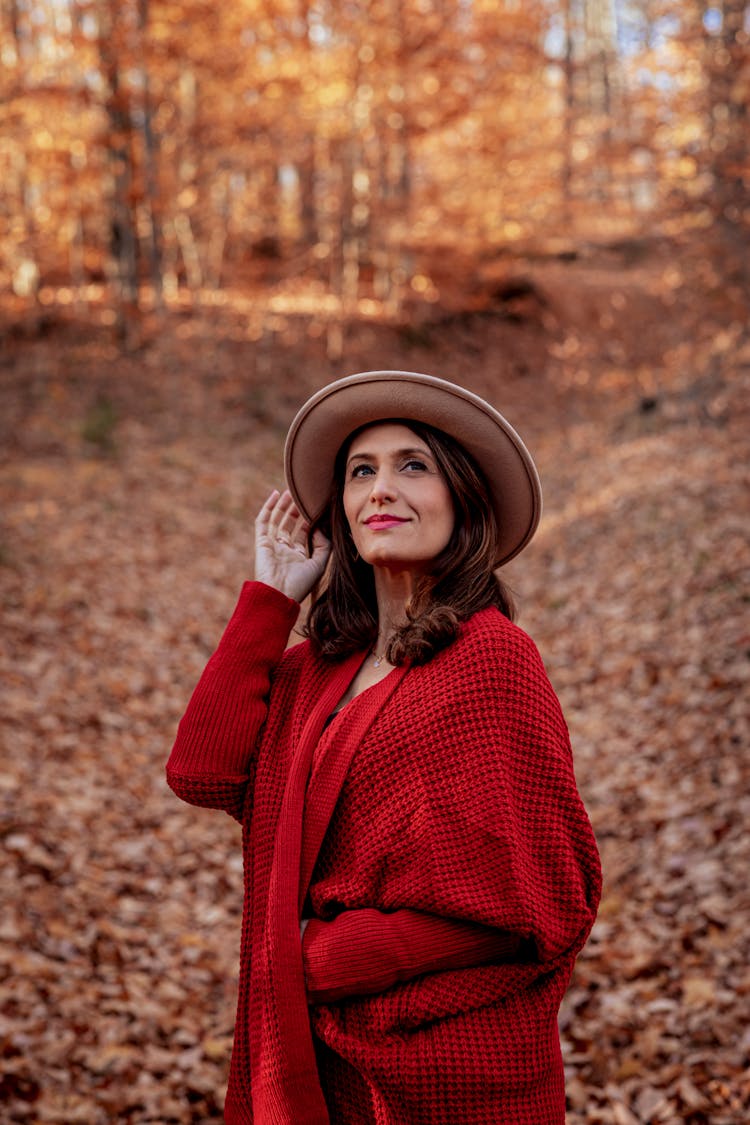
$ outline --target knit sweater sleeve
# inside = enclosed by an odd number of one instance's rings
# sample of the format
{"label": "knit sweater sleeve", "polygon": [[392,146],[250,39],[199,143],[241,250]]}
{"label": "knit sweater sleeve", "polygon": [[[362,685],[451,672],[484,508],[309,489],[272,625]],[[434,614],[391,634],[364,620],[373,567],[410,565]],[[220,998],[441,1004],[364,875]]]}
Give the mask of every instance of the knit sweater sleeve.
{"label": "knit sweater sleeve", "polygon": [[492,928],[407,909],[385,912],[367,908],[343,912],[330,922],[313,919],[308,922],[303,937],[303,957],[308,998],[311,1003],[334,1003],[350,997],[375,994],[429,972],[468,968],[492,962],[506,961],[517,955],[521,943],[518,936]]}
{"label": "knit sweater sleeve", "polygon": [[[468,721],[474,732],[474,745],[463,761],[482,799],[462,800],[454,794],[466,793],[457,773],[448,782],[454,789],[445,793],[444,813],[462,841],[458,881],[464,895],[470,888],[477,919],[516,932],[532,944],[538,962],[549,965],[579,951],[593,923],[601,889],[601,871],[595,839],[577,787],[568,730],[559,703],[534,642],[518,627],[503,621],[501,630],[477,628],[477,640],[467,672],[475,697],[466,701]],[[454,887],[446,884],[446,893],[453,893]]]}
{"label": "knit sweater sleeve", "polygon": [[263,583],[247,582],[243,587],[238,603],[216,651],[209,661],[194,691],[178,728],[176,739],[166,766],[168,784],[180,798],[195,805],[222,809],[240,820],[257,739],[265,718],[273,670],[281,659],[291,629],[297,619],[299,604]]}

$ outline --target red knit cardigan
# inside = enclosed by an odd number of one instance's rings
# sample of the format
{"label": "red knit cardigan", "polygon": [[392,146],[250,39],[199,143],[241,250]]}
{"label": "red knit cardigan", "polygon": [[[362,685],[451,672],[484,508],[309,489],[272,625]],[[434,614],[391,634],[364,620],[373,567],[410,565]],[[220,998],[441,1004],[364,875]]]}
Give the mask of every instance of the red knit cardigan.
{"label": "red knit cardigan", "polygon": [[[591,929],[600,893],[600,868],[594,837],[576,787],[567,730],[537,650],[525,633],[492,608],[473,615],[454,643],[424,666],[394,669],[383,681],[359,694],[326,726],[365,654],[334,664],[318,659],[307,641],[284,651],[299,605],[261,583],[246,583],[237,608],[189,703],[167,766],[168,783],[180,797],[194,804],[223,808],[242,822],[245,882],[238,1009],[225,1115],[227,1125],[470,1125],[563,1125],[565,1098],[556,1014],[577,954]],[[300,917],[312,918],[300,940]]]}

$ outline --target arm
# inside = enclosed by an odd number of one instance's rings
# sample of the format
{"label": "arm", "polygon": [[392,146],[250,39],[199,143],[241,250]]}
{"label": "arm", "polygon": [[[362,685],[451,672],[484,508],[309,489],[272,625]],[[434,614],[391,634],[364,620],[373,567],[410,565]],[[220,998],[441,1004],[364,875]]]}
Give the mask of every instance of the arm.
{"label": "arm", "polygon": [[337,1002],[346,998],[382,992],[398,983],[407,981],[426,973],[473,967],[491,962],[508,961],[517,954],[522,940],[516,935],[468,922],[462,922],[408,909],[387,913],[372,908],[344,912],[328,923],[313,918],[306,925],[303,938],[303,959],[309,1002],[314,1003]]}
{"label": "arm", "polygon": [[279,662],[302,601],[322,575],[331,547],[319,531],[308,541],[309,530],[288,492],[273,490],[255,520],[255,582],[247,583],[219,646],[204,671],[181,722],[167,766],[167,781],[180,798],[196,805],[221,808],[240,820],[256,741],[264,721],[273,670]]}
{"label": "arm", "polygon": [[237,606],[217,649],[201,676],[178,728],[177,737],[167,764],[167,781],[177,795],[192,804],[223,809],[240,819],[251,760],[258,734],[265,718],[272,671],[282,656],[289,633],[298,615],[299,604],[261,582],[249,582],[244,586]]}

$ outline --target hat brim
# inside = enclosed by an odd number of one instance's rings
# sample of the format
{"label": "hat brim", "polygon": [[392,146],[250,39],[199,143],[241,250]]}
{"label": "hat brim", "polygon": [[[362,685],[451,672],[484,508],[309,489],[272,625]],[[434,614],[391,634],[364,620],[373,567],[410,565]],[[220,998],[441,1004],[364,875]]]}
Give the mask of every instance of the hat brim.
{"label": "hat brim", "polygon": [[502,415],[476,394],[437,377],[406,371],[370,371],[345,377],[322,388],[303,405],[291,424],[285,443],[284,459],[287,484],[298,507],[309,521],[320,516],[330,496],[335,459],[343,443],[354,431],[366,425],[392,419],[425,423],[450,435],[473,457],[485,476],[490,489],[499,531],[496,567],[508,562],[529,543],[538,525],[542,508],[541,486],[535,464],[518,434]]}

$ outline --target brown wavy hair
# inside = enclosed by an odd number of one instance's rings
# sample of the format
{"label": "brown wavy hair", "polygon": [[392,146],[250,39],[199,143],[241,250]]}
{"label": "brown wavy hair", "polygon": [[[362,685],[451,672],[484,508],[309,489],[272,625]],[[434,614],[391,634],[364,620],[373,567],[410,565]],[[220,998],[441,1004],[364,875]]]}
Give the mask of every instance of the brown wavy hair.
{"label": "brown wavy hair", "polygon": [[[449,487],[455,511],[455,526],[449,543],[435,559],[429,572],[419,578],[406,610],[407,622],[391,638],[386,653],[391,664],[424,664],[457,637],[460,624],[480,609],[495,606],[512,621],[515,613],[511,592],[493,571],[498,528],[486,481],[473,459],[452,437],[428,425],[407,420],[393,419],[416,433],[429,447]],[[333,487],[325,509],[311,525],[310,536],[319,528],[333,543],[325,588],[315,596],[304,630],[321,656],[335,661],[373,646],[378,636],[378,617],[373,568],[357,555],[344,510],[343,498],[346,458],[352,441],[365,426],[351,434],[336,456]]]}

